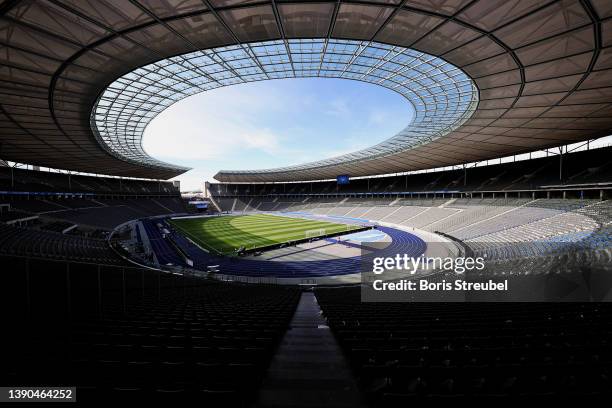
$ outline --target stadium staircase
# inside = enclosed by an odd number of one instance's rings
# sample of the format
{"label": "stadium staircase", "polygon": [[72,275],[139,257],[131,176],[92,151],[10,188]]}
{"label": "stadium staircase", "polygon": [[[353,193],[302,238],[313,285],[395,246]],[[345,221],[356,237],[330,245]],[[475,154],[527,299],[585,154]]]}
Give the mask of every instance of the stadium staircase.
{"label": "stadium staircase", "polygon": [[303,292],[292,320],[273,359],[262,385],[257,406],[262,408],[281,407],[365,407],[355,380],[339,345],[322,316],[321,309],[313,292]]}
{"label": "stadium staircase", "polygon": [[217,202],[216,202],[215,198],[211,195],[209,198],[210,202],[216,210],[220,213],[222,212],[221,208]]}
{"label": "stadium staircase", "polygon": [[443,208],[452,204],[458,200],[456,199],[449,199],[451,200],[447,201],[439,206],[439,208]]}
{"label": "stadium staircase", "polygon": [[246,204],[243,210],[243,212],[249,211],[252,208],[253,210],[256,209],[251,207],[251,205],[253,201],[253,200],[251,197],[248,202]]}
{"label": "stadium staircase", "polygon": [[453,231],[454,232],[455,232],[468,228],[473,228],[475,225],[490,221],[492,219],[494,219],[505,215],[518,209],[528,206],[528,204],[533,203],[537,200],[534,200],[527,203],[520,205],[516,207],[512,207],[505,211],[498,214],[496,214],[488,218],[482,219],[468,225],[462,227]]}
{"label": "stadium staircase", "polygon": [[164,209],[168,211],[168,213],[172,213],[175,212],[171,209],[164,205],[160,202],[154,199],[151,199],[152,203],[153,202]]}

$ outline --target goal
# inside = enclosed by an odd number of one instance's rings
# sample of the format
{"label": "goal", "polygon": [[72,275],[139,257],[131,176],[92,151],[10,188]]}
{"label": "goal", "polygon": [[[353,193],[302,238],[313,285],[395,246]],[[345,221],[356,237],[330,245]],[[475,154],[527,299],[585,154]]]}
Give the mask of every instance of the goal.
{"label": "goal", "polygon": [[323,236],[326,234],[326,229],[324,228],[321,228],[317,229],[305,230],[305,238],[312,238],[316,237]]}

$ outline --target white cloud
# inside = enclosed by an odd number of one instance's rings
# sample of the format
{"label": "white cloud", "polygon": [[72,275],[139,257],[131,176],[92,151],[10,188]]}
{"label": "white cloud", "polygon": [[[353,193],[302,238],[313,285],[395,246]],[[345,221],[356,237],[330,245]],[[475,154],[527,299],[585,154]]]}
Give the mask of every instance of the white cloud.
{"label": "white cloud", "polygon": [[368,119],[369,123],[379,125],[381,125],[385,123],[390,119],[391,119],[389,113],[382,110],[371,110]]}
{"label": "white cloud", "polygon": [[326,113],[330,115],[344,118],[350,116],[351,111],[346,100],[342,98],[338,98],[330,101],[327,108]]}
{"label": "white cloud", "polygon": [[246,148],[257,149],[270,154],[276,154],[285,151],[282,147],[280,141],[281,138],[270,130],[271,129],[251,129],[239,136],[239,138],[244,143]]}
{"label": "white cloud", "polygon": [[233,95],[224,94],[214,98],[207,98],[208,95],[199,95],[192,97],[199,99],[187,104],[177,104],[167,109],[154,119],[145,130],[142,147],[152,156],[171,161],[192,160],[207,160],[217,158],[237,149],[250,149],[270,154],[277,154],[284,151],[281,147],[282,137],[267,128],[262,129],[252,121],[263,111],[267,113],[285,109],[286,105],[276,103],[277,99],[253,93],[246,92]]}
{"label": "white cloud", "polygon": [[177,118],[155,121],[147,128],[143,144],[146,151],[153,156],[168,160],[203,160],[214,159],[229,153],[235,149],[251,149],[271,154],[277,153],[281,150],[280,145],[281,138],[268,129],[259,129],[248,123],[238,123],[211,117],[206,113],[196,118]]}

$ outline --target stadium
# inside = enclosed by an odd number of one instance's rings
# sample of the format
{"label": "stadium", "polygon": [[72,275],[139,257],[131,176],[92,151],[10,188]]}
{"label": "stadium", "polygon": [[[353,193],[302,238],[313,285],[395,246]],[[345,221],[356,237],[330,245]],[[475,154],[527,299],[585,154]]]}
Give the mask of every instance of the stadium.
{"label": "stadium", "polygon": [[[125,0],[0,0],[0,246],[3,337],[0,402],[156,402],[248,407],[395,407],[417,401],[520,398],[601,398],[612,393],[612,201],[612,3],[608,0]],[[149,155],[143,146],[145,130],[158,116],[192,96],[249,83],[306,78],[358,81],[399,95],[414,111],[402,130],[362,149],[289,165],[272,162],[264,169],[219,169],[196,196],[185,194],[176,178],[193,171],[183,163],[170,163]]]}

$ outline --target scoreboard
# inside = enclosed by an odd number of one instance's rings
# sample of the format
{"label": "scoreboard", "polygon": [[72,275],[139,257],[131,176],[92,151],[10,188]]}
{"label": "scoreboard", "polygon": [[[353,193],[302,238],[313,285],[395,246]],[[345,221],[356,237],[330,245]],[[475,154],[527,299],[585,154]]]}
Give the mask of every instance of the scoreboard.
{"label": "scoreboard", "polygon": [[337,178],[337,184],[340,185],[345,185],[349,184],[350,180],[348,175],[338,175]]}

